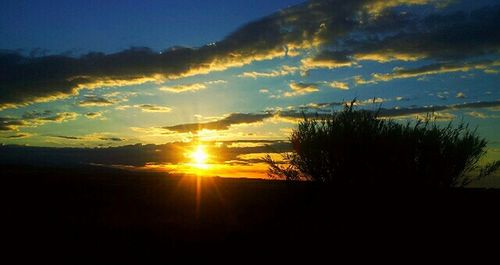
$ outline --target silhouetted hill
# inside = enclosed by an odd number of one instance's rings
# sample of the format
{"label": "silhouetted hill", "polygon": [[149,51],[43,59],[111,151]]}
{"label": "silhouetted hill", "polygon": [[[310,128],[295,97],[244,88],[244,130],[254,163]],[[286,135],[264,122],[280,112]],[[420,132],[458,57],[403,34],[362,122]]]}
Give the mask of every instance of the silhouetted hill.
{"label": "silhouetted hill", "polygon": [[[423,241],[428,248],[439,247],[442,242],[450,242],[459,246],[465,239],[482,235],[494,236],[498,230],[497,204],[500,200],[500,191],[481,189],[459,189],[447,191],[404,191],[336,190],[327,185],[319,185],[315,183],[213,178],[198,178],[191,176],[171,176],[161,173],[132,172],[100,167],[82,167],[78,169],[27,167],[19,168],[11,166],[2,168],[2,188],[7,204],[3,217],[8,223],[7,241],[9,253],[19,253],[18,261],[35,257],[39,260],[92,260],[97,257],[102,262],[107,260],[142,261],[151,258],[166,259],[195,257],[181,255],[182,251],[213,257],[237,254],[254,256],[260,253],[280,253],[294,250],[330,253],[348,251],[361,251],[386,244],[393,252],[409,243]],[[197,207],[197,180],[201,191]]]}

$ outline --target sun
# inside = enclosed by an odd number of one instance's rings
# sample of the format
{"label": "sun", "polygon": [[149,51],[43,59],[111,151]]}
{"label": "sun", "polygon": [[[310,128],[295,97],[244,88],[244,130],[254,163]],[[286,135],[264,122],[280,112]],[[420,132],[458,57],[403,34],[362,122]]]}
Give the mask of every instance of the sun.
{"label": "sun", "polygon": [[189,155],[192,160],[193,165],[198,168],[206,168],[208,167],[207,163],[208,157],[207,151],[206,153],[204,146],[200,145],[198,145],[195,150],[190,153],[190,155]]}

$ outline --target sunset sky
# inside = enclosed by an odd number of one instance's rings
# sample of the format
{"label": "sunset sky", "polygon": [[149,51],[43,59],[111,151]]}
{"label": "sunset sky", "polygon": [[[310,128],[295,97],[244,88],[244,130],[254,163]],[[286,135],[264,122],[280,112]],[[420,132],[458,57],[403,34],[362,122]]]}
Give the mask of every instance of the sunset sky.
{"label": "sunset sky", "polygon": [[[356,97],[359,108],[373,109],[381,108],[381,116],[400,120],[423,117],[431,111],[439,122],[466,121],[488,140],[488,160],[500,159],[500,7],[496,0],[335,0],[329,1],[269,0],[235,1],[224,0],[114,1],[25,1],[4,0],[0,4],[0,140],[4,149],[1,159],[10,162],[22,159],[30,163],[84,163],[173,172],[240,177],[265,177],[266,167],[260,160],[267,152],[275,155],[291,150],[286,141],[291,130],[304,113],[331,113]],[[208,167],[193,164],[202,160]]]}

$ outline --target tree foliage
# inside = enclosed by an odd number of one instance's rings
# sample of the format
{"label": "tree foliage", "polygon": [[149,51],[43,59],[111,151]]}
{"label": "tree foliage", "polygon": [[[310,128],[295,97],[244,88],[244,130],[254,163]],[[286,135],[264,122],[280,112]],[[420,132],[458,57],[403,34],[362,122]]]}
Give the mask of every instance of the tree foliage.
{"label": "tree foliage", "polygon": [[[333,113],[326,117],[304,118],[292,132],[290,138],[294,151],[283,156],[284,162],[273,161],[268,155],[265,159],[269,166],[268,176],[290,180],[299,180],[304,179],[346,186],[433,188],[444,188],[465,186],[477,177],[485,177],[500,168],[500,160],[480,168],[479,162],[486,152],[486,140],[478,136],[475,130],[471,130],[467,124],[460,123],[455,127],[451,122],[446,126],[440,126],[430,118],[404,123],[379,118],[377,112],[354,109],[354,100],[350,105],[346,105],[343,111]],[[471,172],[480,172],[478,176],[471,177]]]}

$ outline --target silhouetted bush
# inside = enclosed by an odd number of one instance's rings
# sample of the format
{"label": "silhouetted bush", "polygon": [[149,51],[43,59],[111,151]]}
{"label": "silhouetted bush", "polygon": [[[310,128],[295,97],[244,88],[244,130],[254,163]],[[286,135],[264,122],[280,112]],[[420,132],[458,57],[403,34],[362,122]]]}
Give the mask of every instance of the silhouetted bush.
{"label": "silhouetted bush", "polygon": [[[471,130],[463,122],[454,127],[451,122],[446,126],[439,126],[430,119],[404,123],[379,118],[376,112],[353,109],[354,101],[339,112],[333,113],[327,117],[305,118],[293,131],[290,138],[294,152],[284,155],[284,162],[273,161],[269,155],[264,159],[269,165],[268,176],[290,180],[306,179],[347,186],[427,188],[444,188],[464,186],[477,177],[483,177],[490,174],[500,166],[500,160],[482,168],[478,166],[480,158],[485,154],[486,140],[478,136],[475,130]],[[471,172],[479,172],[478,176],[470,177]]]}

